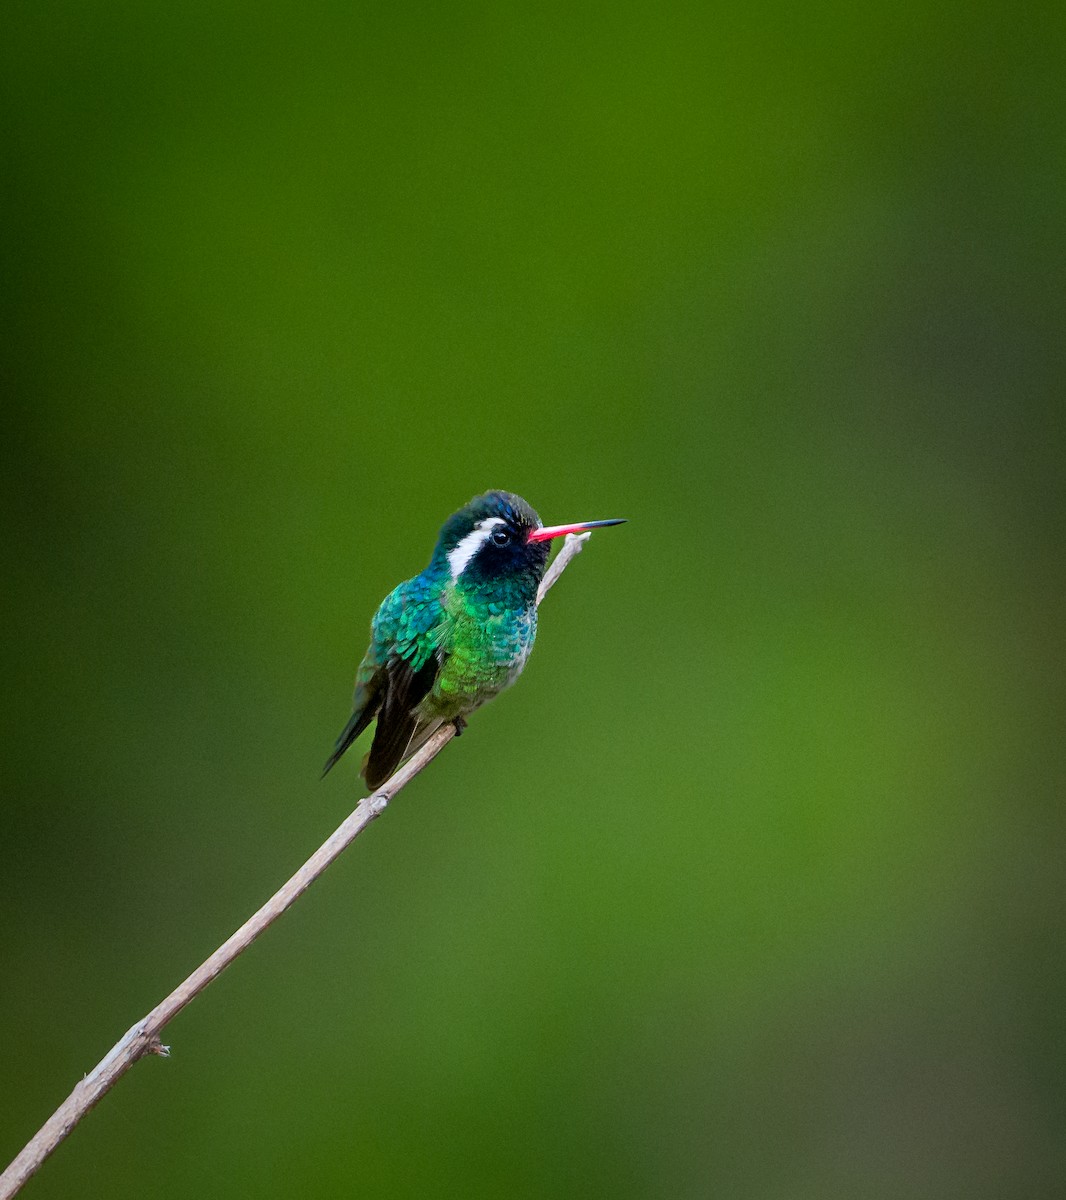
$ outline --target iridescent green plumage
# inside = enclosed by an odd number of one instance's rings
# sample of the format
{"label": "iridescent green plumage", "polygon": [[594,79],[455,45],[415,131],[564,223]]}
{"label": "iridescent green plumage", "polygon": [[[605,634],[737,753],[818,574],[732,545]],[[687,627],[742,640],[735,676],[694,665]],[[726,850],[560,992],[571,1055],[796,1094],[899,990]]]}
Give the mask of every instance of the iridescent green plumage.
{"label": "iridescent green plumage", "polygon": [[352,716],[324,770],[325,774],[376,716],[378,728],[363,772],[369,787],[376,788],[442,723],[461,720],[512,683],[522,671],[537,633],[536,595],[548,558],[548,539],[572,527],[544,530],[536,513],[521,497],[498,491],[479,496],[451,517],[442,529],[430,563],[421,574],[399,585],[385,598],[372,621],[370,646],[358,670]]}

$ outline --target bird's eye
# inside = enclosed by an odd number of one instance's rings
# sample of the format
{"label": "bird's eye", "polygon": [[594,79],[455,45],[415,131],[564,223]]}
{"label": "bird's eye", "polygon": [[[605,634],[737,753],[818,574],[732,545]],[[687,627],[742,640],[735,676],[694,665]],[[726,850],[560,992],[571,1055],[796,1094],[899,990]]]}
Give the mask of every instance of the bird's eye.
{"label": "bird's eye", "polygon": [[511,535],[509,531],[502,528],[497,528],[492,535],[492,541],[497,546],[505,546],[511,541]]}

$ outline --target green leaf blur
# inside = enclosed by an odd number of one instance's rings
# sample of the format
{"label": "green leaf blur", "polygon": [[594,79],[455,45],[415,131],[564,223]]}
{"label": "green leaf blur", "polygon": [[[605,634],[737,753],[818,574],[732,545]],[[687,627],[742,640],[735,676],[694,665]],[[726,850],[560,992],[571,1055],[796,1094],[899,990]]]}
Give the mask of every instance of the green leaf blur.
{"label": "green leaf blur", "polygon": [[788,1200],[1051,1197],[1063,1180],[1064,857],[1063,782],[1064,21],[1040,5],[673,5],[91,4],[62,0],[7,13],[0,56],[5,135],[4,670],[0,904],[0,1159],[10,1159],[106,1049],[262,902],[354,805],[358,754],[320,783],[377,601],[425,563],[442,519],[486,487],[519,491],[550,522],[621,515],[629,525],[596,535],[545,605],[531,666],[265,938],[168,1029],[174,1057],[138,1064],[26,1189],[34,1200],[302,1196]]}

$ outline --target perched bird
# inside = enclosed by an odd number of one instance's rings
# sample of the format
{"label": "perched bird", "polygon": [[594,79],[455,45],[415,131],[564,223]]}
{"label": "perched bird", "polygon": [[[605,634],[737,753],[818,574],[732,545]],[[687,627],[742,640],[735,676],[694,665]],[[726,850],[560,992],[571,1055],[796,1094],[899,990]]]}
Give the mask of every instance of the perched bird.
{"label": "perched bird", "polygon": [[371,642],[357,673],[352,714],[323,770],[324,776],[376,716],[377,722],[372,745],[362,771],[368,788],[378,788],[441,724],[451,721],[461,733],[467,715],[511,684],[521,672],[535,640],[537,621],[536,595],[547,564],[550,538],[624,522],[615,519],[546,527],[526,501],[514,494],[492,490],[473,499],[444,523],[428,566],[420,574],[396,587],[381,603],[371,624]]}

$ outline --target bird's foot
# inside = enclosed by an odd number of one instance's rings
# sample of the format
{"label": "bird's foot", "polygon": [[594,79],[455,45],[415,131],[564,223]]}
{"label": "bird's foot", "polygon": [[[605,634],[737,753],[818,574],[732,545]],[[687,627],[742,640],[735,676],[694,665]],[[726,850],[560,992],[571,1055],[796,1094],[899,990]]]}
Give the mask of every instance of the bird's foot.
{"label": "bird's foot", "polygon": [[467,725],[465,717],[460,715],[454,719],[453,723],[456,737],[461,736]]}

